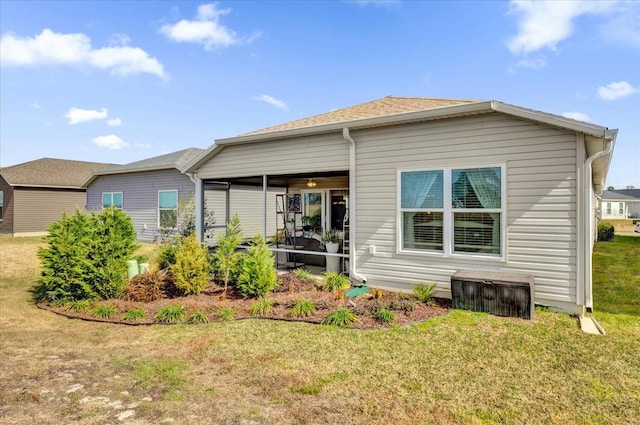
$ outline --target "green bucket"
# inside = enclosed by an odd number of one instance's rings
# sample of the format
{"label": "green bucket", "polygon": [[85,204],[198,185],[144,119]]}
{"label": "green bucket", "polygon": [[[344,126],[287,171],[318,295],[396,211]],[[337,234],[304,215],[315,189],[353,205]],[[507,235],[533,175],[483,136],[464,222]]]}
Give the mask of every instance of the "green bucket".
{"label": "green bucket", "polygon": [[139,268],[137,260],[128,260],[127,263],[127,273],[128,279],[130,279],[139,274],[140,271]]}

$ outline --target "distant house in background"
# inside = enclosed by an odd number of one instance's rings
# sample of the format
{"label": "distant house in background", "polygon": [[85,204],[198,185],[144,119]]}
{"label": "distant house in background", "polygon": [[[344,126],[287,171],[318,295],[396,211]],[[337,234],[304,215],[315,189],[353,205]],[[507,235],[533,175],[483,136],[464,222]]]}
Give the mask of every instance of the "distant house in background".
{"label": "distant house in background", "polygon": [[114,164],[46,158],[36,160],[0,169],[0,233],[18,236],[23,236],[44,234],[48,225],[52,222],[60,219],[63,212],[73,213],[77,209],[85,212],[86,198],[86,190],[82,185],[85,180],[95,172],[113,168]]}
{"label": "distant house in background", "polygon": [[620,190],[605,190],[599,198],[600,209],[600,219],[617,219],[640,218],[640,189],[622,189]]}
{"label": "distant house in background", "polygon": [[152,242],[160,233],[160,229],[171,229],[176,227],[176,219],[179,201],[194,198],[195,184],[188,175],[182,173],[182,167],[199,155],[204,150],[196,148],[189,148],[183,150],[130,163],[106,170],[98,171],[86,179],[83,185],[87,189],[86,198],[87,210],[97,210],[112,206],[123,209],[133,220],[138,240]]}

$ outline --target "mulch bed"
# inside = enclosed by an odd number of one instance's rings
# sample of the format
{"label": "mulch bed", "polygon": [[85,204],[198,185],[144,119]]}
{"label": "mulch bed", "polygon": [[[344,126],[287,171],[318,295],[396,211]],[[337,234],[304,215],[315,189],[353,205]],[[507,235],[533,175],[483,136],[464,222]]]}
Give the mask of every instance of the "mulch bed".
{"label": "mulch bed", "polygon": [[[377,290],[378,298],[372,298],[374,290],[370,290],[362,296],[350,298],[323,291],[315,280],[303,280],[296,277],[292,272],[279,275],[281,283],[277,289],[265,296],[273,301],[273,310],[267,316],[253,316],[250,311],[251,307],[258,299],[242,297],[235,289],[230,287],[225,298],[223,294],[223,287],[213,282],[201,293],[197,295],[169,297],[147,302],[139,302],[116,299],[97,301],[95,305],[101,304],[117,308],[117,312],[112,319],[100,319],[93,316],[91,310],[85,313],[74,312],[53,304],[38,304],[38,307],[57,313],[69,318],[130,325],[143,325],[158,324],[154,320],[156,313],[165,306],[178,304],[184,306],[187,312],[186,317],[197,311],[204,312],[210,322],[221,321],[217,314],[222,308],[231,308],[234,312],[234,320],[250,318],[257,318],[305,322],[320,324],[329,313],[340,307],[346,307],[356,313],[359,320],[351,327],[362,329],[386,328],[392,325],[399,326],[408,325],[447,313],[451,307],[451,300],[434,298],[431,305],[419,302],[411,295],[391,291]],[[316,313],[304,318],[295,318],[290,316],[290,310],[301,298],[313,301],[316,305]],[[393,312],[395,319],[391,324],[377,321],[375,313],[381,308],[387,308]],[[146,312],[145,318],[133,321],[126,321],[121,318],[124,312],[137,308]]]}

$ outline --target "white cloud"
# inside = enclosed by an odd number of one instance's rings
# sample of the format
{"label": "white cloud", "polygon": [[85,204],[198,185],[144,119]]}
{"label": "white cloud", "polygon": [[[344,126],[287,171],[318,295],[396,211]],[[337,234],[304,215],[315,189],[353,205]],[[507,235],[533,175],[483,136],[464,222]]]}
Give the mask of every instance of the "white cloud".
{"label": "white cloud", "polygon": [[[0,37],[0,63],[4,66],[64,65],[77,67],[88,66],[109,70],[112,75],[126,75],[142,73],[149,73],[163,78],[167,78],[162,64],[143,50],[139,48],[124,46],[115,46],[96,49],[92,48],[90,38],[82,33],[63,34],[55,33],[49,29],[44,29],[40,34],[32,38],[26,37],[22,38],[9,34]],[[117,35],[121,43],[125,40],[126,35]]]}
{"label": "white cloud", "polygon": [[42,107],[38,102],[34,102],[29,105],[29,106],[33,108],[34,109],[42,109]]}
{"label": "white cloud", "polygon": [[107,125],[112,127],[119,126],[123,123],[122,122],[120,118],[116,118],[107,121]]}
{"label": "white cloud", "polygon": [[638,92],[640,90],[634,87],[626,81],[621,81],[619,82],[612,82],[606,86],[602,86],[598,88],[598,95],[601,99],[606,100],[616,100],[616,99],[632,95]]}
{"label": "white cloud", "polygon": [[520,68],[536,69],[540,69],[544,67],[547,63],[545,57],[543,56],[538,56],[538,57],[531,59],[524,59],[519,61],[516,66]]}
{"label": "white cloud", "polygon": [[107,109],[103,108],[102,107],[100,111],[96,110],[87,110],[73,107],[63,116],[69,119],[68,125],[73,125],[85,122],[101,119],[105,119],[107,116]]}
{"label": "white cloud", "polygon": [[564,117],[580,121],[586,122],[590,122],[590,117],[583,113],[577,112],[566,112],[562,113],[563,118]]}
{"label": "white cloud", "polygon": [[205,4],[199,6],[196,18],[193,20],[181,20],[175,24],[166,24],[161,27],[160,32],[172,40],[178,42],[186,42],[200,44],[204,45],[205,50],[212,50],[216,48],[227,47],[236,44],[249,43],[257,37],[255,35],[245,40],[237,36],[236,32],[223,25],[219,22],[221,16],[229,14],[232,9],[218,9],[216,4]]}
{"label": "white cloud", "polygon": [[116,135],[101,136],[97,137],[92,140],[95,144],[101,147],[113,150],[121,149],[127,146],[129,144]]}
{"label": "white cloud", "polygon": [[264,94],[260,96],[255,98],[255,100],[262,101],[270,104],[284,111],[288,111],[289,110],[288,106],[284,101],[280,100],[268,95]]}
{"label": "white cloud", "polygon": [[516,15],[518,20],[518,34],[506,44],[512,54],[526,54],[544,49],[556,50],[557,44],[570,36],[573,31],[573,22],[575,18],[587,14],[605,14],[615,6],[616,1],[587,1],[583,0],[565,1],[511,0],[510,14]]}

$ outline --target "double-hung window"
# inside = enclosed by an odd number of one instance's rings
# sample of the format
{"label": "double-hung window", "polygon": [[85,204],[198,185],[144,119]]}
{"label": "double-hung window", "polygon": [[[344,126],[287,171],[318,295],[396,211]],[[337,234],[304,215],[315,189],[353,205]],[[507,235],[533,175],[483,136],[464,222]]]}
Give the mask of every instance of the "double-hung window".
{"label": "double-hung window", "polygon": [[123,192],[102,192],[102,208],[104,209],[114,207],[112,208],[123,209]]}
{"label": "double-hung window", "polygon": [[399,222],[401,226],[400,237],[400,251],[440,253],[445,255],[458,254],[478,254],[503,258],[504,196],[504,172],[501,166],[480,168],[444,168],[435,170],[413,171],[403,171],[399,172],[400,210]]}
{"label": "double-hung window", "polygon": [[4,192],[2,191],[0,191],[0,221],[4,220],[3,219],[4,209]]}
{"label": "double-hung window", "polygon": [[170,190],[166,191],[158,191],[158,224],[160,229],[172,229],[177,227],[178,199],[178,190]]}

